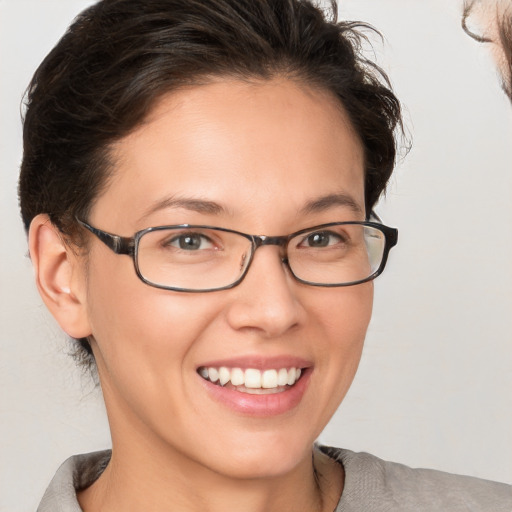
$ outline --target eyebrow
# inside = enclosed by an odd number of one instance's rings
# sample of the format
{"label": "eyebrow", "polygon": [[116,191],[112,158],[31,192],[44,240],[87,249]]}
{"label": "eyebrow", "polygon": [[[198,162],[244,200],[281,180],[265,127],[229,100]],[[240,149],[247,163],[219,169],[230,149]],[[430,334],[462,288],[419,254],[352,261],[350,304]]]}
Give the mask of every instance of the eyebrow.
{"label": "eyebrow", "polygon": [[213,201],[199,199],[187,198],[171,196],[172,197],[167,197],[158,201],[154,204],[141,216],[141,220],[160,210],[171,208],[181,208],[199,213],[214,215],[218,215],[226,212],[225,208],[221,205]]}
{"label": "eyebrow", "polygon": [[341,193],[336,193],[320,197],[309,202],[303,207],[301,211],[306,214],[311,213],[316,213],[324,211],[337,206],[342,206],[347,207],[355,213],[362,215],[364,212],[357,202],[349,195]]}
{"label": "eyebrow", "polygon": [[[213,201],[194,198],[179,197],[171,196],[162,199],[153,204],[141,217],[141,220],[160,210],[171,208],[181,208],[199,213],[214,215],[218,215],[228,213],[222,205]],[[363,214],[363,210],[351,196],[341,193],[337,193],[319,197],[310,201],[301,209],[301,214],[309,214],[322,212],[334,207],[339,206],[347,207],[356,214]]]}

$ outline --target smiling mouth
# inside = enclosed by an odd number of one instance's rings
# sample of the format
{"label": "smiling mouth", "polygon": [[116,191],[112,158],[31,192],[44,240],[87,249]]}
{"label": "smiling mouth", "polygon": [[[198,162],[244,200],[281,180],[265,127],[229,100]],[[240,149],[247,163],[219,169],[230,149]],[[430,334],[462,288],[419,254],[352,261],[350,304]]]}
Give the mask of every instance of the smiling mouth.
{"label": "smiling mouth", "polygon": [[218,386],[224,387],[244,393],[253,394],[270,394],[283,392],[293,387],[301,377],[302,372],[302,368],[286,368],[261,370],[253,368],[241,369],[242,368],[214,367],[200,367],[197,372],[202,378]]}

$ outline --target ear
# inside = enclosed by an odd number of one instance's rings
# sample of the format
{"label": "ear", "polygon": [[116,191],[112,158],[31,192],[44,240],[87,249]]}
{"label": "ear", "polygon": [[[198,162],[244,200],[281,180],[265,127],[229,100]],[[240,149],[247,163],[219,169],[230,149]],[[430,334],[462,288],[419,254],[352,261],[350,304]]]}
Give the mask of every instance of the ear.
{"label": "ear", "polygon": [[47,307],[64,331],[73,338],[80,338],[89,336],[91,331],[87,316],[85,278],[82,261],[65,242],[62,234],[52,223],[46,214],[39,214],[32,220],[29,231],[29,250],[35,274],[36,285],[41,296]]}

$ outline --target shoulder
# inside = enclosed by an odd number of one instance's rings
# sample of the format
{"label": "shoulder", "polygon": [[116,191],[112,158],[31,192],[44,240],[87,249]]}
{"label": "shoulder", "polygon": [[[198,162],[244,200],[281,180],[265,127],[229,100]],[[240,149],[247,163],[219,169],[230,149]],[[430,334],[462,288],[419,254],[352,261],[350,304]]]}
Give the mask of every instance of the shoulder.
{"label": "shoulder", "polygon": [[111,454],[111,450],[107,450],[85,454],[72,456],[68,459],[60,466],[48,487],[36,512],[82,512],[77,499],[76,492],[89,486],[101,475],[110,460]]}
{"label": "shoulder", "polygon": [[399,512],[403,511],[430,512],[448,511],[453,512],[512,512],[512,486],[505,484],[467,476],[457,475],[435,470],[411,468],[405,465],[386,461],[367,453],[357,453],[342,449],[319,447],[322,451],[343,465],[345,472],[345,484],[342,496],[336,512],[350,512],[363,509],[367,512]]}

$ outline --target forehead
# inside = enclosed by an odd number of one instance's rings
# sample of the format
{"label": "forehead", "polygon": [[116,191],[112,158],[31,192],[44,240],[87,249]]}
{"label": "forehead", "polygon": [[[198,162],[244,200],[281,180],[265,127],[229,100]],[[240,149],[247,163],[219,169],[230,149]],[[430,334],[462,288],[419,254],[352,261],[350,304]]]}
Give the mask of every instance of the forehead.
{"label": "forehead", "polygon": [[288,216],[319,196],[338,193],[352,197],[364,213],[364,172],[362,147],[339,100],[326,91],[317,90],[286,80],[250,83],[233,81],[220,81],[175,92],[162,98],[142,125],[131,134],[117,143],[113,149],[114,177],[95,207],[98,211],[116,208],[135,222],[144,217],[154,204],[165,203],[167,198],[178,197],[206,200],[220,204],[224,212],[240,219],[259,213]]}

